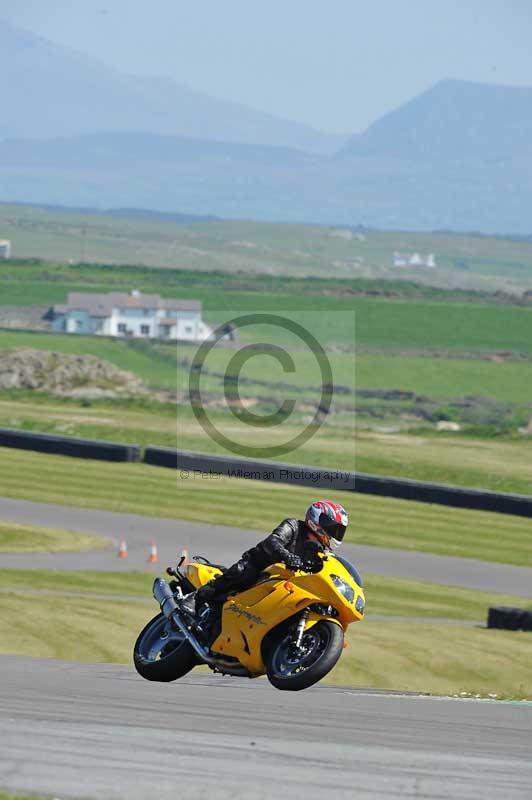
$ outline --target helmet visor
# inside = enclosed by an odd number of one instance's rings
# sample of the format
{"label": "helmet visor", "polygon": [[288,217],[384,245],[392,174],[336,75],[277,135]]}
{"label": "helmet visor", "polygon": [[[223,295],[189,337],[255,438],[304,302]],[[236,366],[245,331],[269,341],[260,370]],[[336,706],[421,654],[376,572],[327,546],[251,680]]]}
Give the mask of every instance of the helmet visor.
{"label": "helmet visor", "polygon": [[342,542],[346,531],[346,526],[331,519],[327,515],[323,514],[320,517],[320,526],[326,535],[334,539],[340,543]]}

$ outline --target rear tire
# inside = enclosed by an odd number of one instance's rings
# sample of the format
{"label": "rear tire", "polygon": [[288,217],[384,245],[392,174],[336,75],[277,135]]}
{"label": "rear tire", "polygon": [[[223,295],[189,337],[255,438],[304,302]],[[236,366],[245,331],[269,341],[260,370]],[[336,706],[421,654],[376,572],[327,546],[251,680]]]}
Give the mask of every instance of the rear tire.
{"label": "rear tire", "polygon": [[267,657],[267,675],[271,684],[280,690],[297,691],[307,688],[321,680],[336,664],[342,652],[344,643],[344,636],[342,628],[337,624],[327,620],[320,620],[311,628],[305,631],[300,649],[296,649],[293,643],[293,633],[286,634],[273,645]]}
{"label": "rear tire", "polygon": [[146,680],[161,682],[170,682],[184,676],[199,663],[196,654],[181,632],[175,630],[170,621],[161,613],[148,622],[137,638],[134,648],[134,664],[138,673]]}

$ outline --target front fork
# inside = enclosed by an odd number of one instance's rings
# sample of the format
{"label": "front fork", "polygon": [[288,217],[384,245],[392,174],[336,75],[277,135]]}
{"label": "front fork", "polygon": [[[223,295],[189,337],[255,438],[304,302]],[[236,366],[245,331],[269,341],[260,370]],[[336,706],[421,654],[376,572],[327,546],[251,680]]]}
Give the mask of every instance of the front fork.
{"label": "front fork", "polygon": [[[301,647],[304,633],[310,629],[321,620],[326,619],[342,628],[345,631],[339,620],[331,613],[324,613],[325,609],[318,614],[313,607],[308,606],[301,612],[293,638],[294,646],[299,649]],[[332,612],[332,608],[330,606],[328,611]]]}
{"label": "front fork", "polygon": [[295,641],[295,645],[298,650],[301,646],[305,629],[306,623],[310,610],[307,606],[302,612],[296,629]]}

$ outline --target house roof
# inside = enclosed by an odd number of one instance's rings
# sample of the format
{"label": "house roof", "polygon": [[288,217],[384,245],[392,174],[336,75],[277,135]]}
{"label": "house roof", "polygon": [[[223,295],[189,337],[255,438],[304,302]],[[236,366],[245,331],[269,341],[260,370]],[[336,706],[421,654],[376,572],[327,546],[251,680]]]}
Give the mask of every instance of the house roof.
{"label": "house roof", "polygon": [[184,311],[201,311],[202,305],[200,301],[192,300],[185,300],[163,299],[157,294],[130,293],[122,292],[112,292],[104,294],[77,292],[69,292],[67,304],[57,304],[53,306],[54,313],[64,314],[74,310],[85,310],[93,316],[109,316],[114,308],[143,308]]}

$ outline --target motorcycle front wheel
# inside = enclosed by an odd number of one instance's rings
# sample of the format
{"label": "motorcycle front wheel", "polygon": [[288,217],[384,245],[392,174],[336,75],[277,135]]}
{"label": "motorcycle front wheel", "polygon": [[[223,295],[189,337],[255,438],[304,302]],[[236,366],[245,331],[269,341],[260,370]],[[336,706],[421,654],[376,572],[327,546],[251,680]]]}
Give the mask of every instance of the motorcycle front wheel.
{"label": "motorcycle front wheel", "polygon": [[178,679],[190,671],[198,662],[196,654],[181,632],[175,630],[171,623],[162,613],[151,619],[140,633],[134,646],[134,662],[137,672],[146,680],[162,682],[168,682]]}
{"label": "motorcycle front wheel", "polygon": [[321,620],[312,627],[305,631],[300,647],[296,648],[292,633],[286,635],[273,645],[267,658],[267,675],[271,684],[282,690],[298,691],[307,688],[321,680],[336,664],[343,650],[344,640],[343,630],[340,626],[327,620]]}

